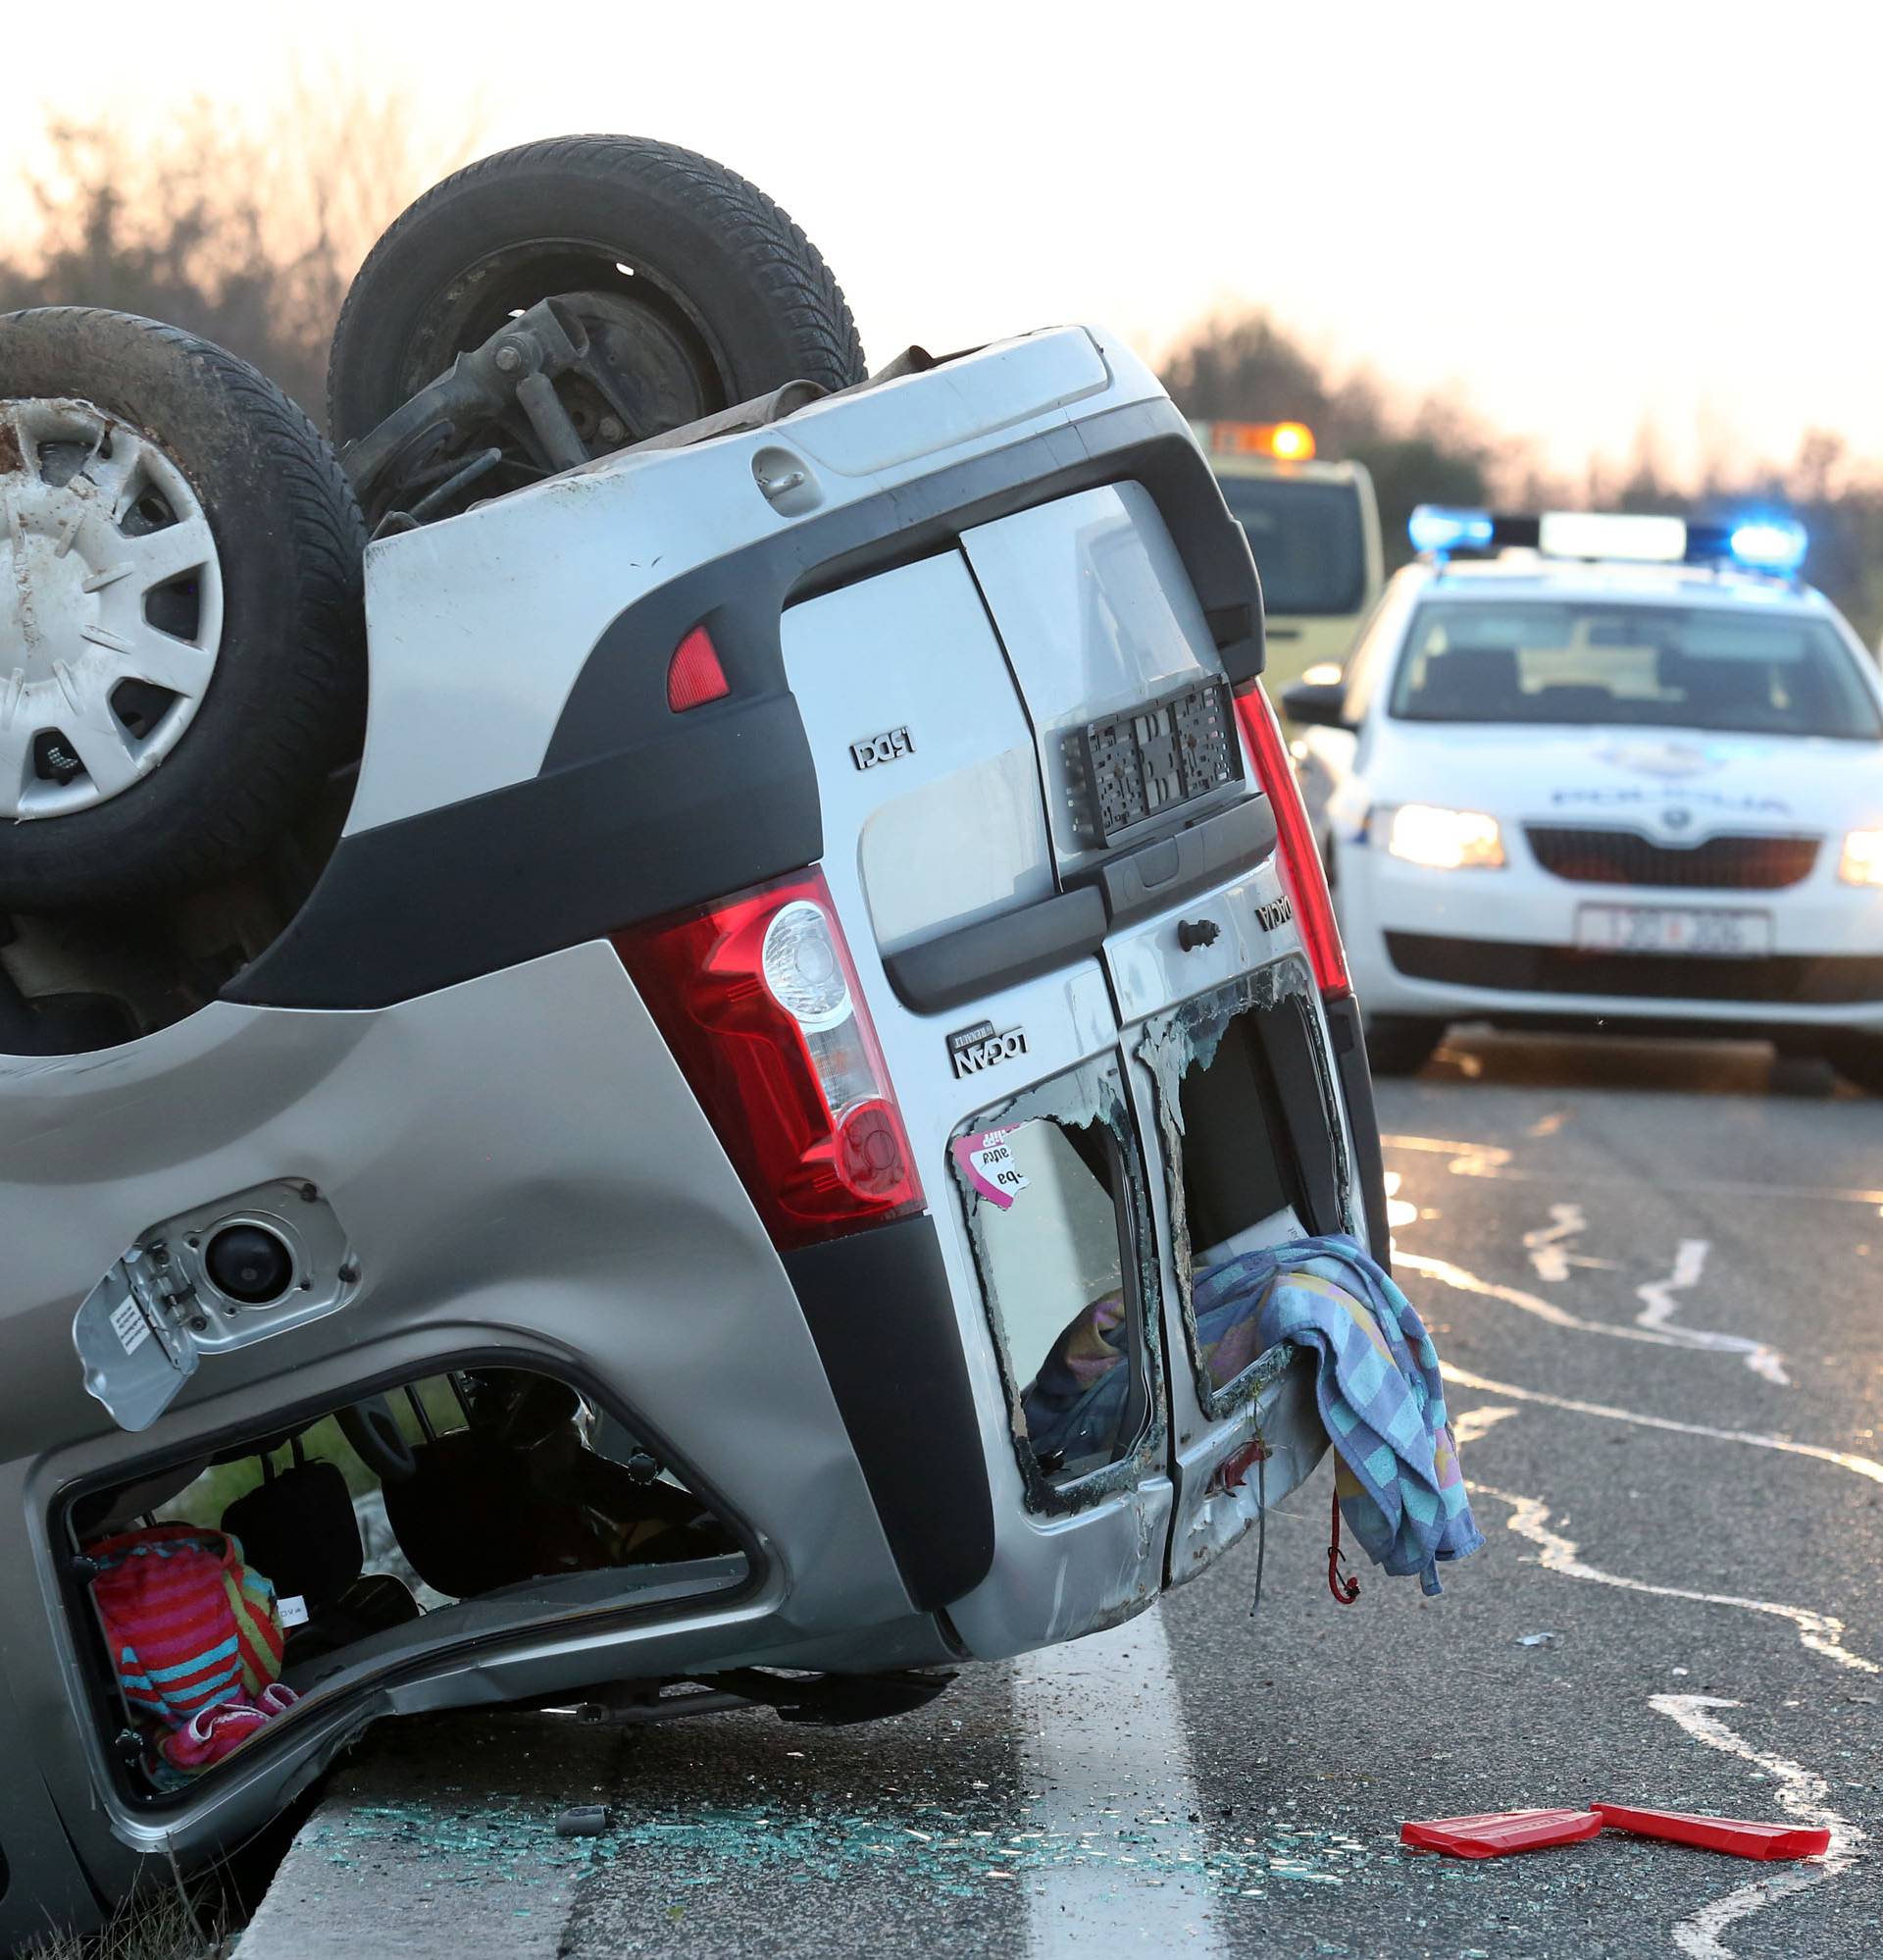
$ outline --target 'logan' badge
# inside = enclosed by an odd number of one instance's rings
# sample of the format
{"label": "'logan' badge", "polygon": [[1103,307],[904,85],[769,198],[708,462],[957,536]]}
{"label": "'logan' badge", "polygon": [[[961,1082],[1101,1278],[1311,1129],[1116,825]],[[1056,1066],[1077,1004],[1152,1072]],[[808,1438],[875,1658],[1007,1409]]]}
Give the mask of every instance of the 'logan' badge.
{"label": "'logan' badge", "polygon": [[956,1078],[964,1078],[1027,1053],[1027,1039],[1023,1028],[1017,1026],[998,1033],[990,1019],[951,1034],[945,1039]]}

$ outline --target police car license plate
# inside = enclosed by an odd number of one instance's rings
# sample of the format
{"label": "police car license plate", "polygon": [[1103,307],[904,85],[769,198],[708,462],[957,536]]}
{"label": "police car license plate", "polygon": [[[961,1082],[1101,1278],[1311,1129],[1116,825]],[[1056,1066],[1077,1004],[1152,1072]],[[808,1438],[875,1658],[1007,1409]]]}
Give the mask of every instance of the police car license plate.
{"label": "police car license plate", "polygon": [[1736,957],[1766,955],[1772,952],[1772,915],[1763,911],[1612,905],[1583,905],[1577,913],[1577,946],[1585,951]]}

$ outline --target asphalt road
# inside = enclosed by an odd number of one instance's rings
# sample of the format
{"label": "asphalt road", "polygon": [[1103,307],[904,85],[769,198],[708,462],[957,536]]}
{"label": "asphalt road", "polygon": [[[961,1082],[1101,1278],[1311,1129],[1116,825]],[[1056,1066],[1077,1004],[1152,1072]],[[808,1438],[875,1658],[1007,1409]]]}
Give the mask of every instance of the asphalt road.
{"label": "asphalt road", "polygon": [[[612,1794],[616,1828],[549,1880],[542,1951],[587,1960],[671,1956],[1140,1953],[1398,1956],[1732,1955],[1852,1960],[1883,1945],[1883,1103],[1768,1094],[1762,1051],[1485,1040],[1450,1047],[1418,1081],[1381,1085],[1401,1280],[1427,1315],[1447,1363],[1485,1550],[1448,1573],[1443,1598],[1376,1575],[1343,1608],[1323,1583],[1329,1479],[1325,1467],[1271,1523],[1262,1610],[1250,1620],[1253,1550],[1244,1549],[1133,1626],[1011,1669],[979,1670],[921,1715],[848,1731],[789,1728],[763,1714],[701,1719],[614,1738],[563,1801]],[[1400,1820],[1600,1799],[1832,1826],[1832,1857],[1807,1866],[1756,1865],[1610,1833],[1593,1843],[1483,1864],[1412,1856],[1397,1843]],[[519,1787],[563,1788],[557,1751],[517,1732]],[[529,1906],[508,1909],[523,1953]]]}

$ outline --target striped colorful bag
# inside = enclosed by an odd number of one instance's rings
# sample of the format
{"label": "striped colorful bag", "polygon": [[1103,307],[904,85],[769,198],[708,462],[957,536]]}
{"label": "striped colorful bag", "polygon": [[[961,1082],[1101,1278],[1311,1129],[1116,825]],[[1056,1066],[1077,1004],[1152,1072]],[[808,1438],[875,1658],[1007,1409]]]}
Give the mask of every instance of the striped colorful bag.
{"label": "striped colorful bag", "polygon": [[283,1635],[273,1583],[244,1563],[238,1541],[219,1531],[180,1522],[155,1525],[107,1539],[85,1548],[99,1570],[91,1584],[123,1693],[131,1709],[169,1729],[183,1730],[194,1719],[221,1705],[253,1703],[281,1674]]}

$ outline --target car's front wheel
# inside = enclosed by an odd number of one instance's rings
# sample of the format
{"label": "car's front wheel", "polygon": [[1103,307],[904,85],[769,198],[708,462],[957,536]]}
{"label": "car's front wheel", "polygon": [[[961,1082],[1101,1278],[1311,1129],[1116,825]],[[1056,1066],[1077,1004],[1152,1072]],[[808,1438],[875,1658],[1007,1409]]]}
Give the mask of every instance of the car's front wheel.
{"label": "car's front wheel", "polygon": [[1448,1026],[1443,1020],[1401,1015],[1375,1015],[1365,1024],[1365,1045],[1372,1073],[1377,1076],[1409,1075],[1417,1072],[1432,1056]]}
{"label": "car's front wheel", "polygon": [[1839,1074],[1848,1082],[1871,1095],[1883,1096],[1883,1035],[1859,1032],[1851,1032],[1834,1037],[1827,1047],[1826,1057]]}

